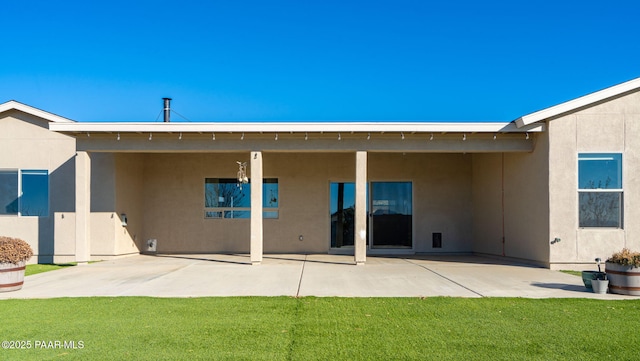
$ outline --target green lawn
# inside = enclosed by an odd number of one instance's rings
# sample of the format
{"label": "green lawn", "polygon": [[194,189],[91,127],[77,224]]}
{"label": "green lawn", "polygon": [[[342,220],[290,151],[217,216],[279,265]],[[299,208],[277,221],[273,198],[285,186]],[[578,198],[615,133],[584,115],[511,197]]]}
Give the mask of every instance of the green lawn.
{"label": "green lawn", "polygon": [[562,270],[561,272],[569,274],[580,277],[582,276],[582,272],[580,271],[566,270]]}
{"label": "green lawn", "polygon": [[[629,360],[637,357],[640,334],[636,330],[640,316],[640,300],[608,301],[581,299],[546,299],[540,300],[505,298],[466,299],[462,298],[330,298],[248,297],[165,299],[160,298],[129,297],[125,298],[66,298],[43,300],[0,300],[0,334],[3,340],[24,341],[26,349],[0,349],[0,359],[21,360],[83,360],[87,359],[176,360],[192,359],[267,360],[386,360],[390,359],[437,360],[569,360],[606,359]],[[42,348],[42,344],[55,347],[55,341],[74,341],[76,349]]]}
{"label": "green lawn", "polygon": [[77,265],[74,263],[68,263],[64,264],[31,264],[26,266],[25,272],[25,276],[56,270]]}

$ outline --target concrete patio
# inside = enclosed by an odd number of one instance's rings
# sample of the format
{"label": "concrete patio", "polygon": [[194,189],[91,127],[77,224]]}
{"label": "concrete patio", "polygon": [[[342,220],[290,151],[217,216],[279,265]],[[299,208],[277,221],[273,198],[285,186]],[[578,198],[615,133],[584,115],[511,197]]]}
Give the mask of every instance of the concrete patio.
{"label": "concrete patio", "polygon": [[352,256],[318,254],[310,255],[265,255],[262,265],[252,266],[248,255],[141,255],[67,268],[26,277],[23,289],[19,291],[0,293],[0,299],[113,296],[190,297],[219,296],[294,296],[387,297],[430,297],[435,296],[470,297],[579,298],[612,299],[631,299],[635,297],[612,294],[598,295],[590,292],[582,284],[581,278],[560,272],[478,256],[442,256],[368,257],[365,266],[354,266]]}

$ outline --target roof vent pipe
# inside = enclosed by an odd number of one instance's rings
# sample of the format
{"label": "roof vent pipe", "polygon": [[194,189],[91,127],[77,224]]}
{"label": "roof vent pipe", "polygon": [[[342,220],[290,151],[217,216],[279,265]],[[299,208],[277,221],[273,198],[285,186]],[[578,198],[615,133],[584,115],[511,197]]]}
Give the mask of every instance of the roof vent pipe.
{"label": "roof vent pipe", "polygon": [[170,98],[163,98],[164,104],[164,122],[170,122],[170,103],[172,99]]}

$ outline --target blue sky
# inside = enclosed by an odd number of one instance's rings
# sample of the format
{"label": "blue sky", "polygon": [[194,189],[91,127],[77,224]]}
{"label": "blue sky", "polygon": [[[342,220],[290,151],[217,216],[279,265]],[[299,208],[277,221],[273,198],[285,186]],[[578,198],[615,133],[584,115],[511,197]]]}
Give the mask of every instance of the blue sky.
{"label": "blue sky", "polygon": [[3,50],[0,54],[0,102],[13,99],[79,121],[156,121],[165,95],[173,98],[173,109],[192,121],[312,121],[316,120],[377,121],[510,121],[520,116],[640,76],[640,31],[637,27],[640,1],[438,1],[250,1],[78,1],[22,0],[3,3]]}

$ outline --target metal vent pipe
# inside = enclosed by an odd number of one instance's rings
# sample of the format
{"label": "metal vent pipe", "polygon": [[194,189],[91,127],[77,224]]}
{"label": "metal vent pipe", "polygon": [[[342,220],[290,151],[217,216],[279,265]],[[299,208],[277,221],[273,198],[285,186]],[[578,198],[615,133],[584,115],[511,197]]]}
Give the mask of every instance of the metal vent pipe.
{"label": "metal vent pipe", "polygon": [[164,104],[164,122],[170,122],[170,103],[172,99],[170,98],[163,98]]}

